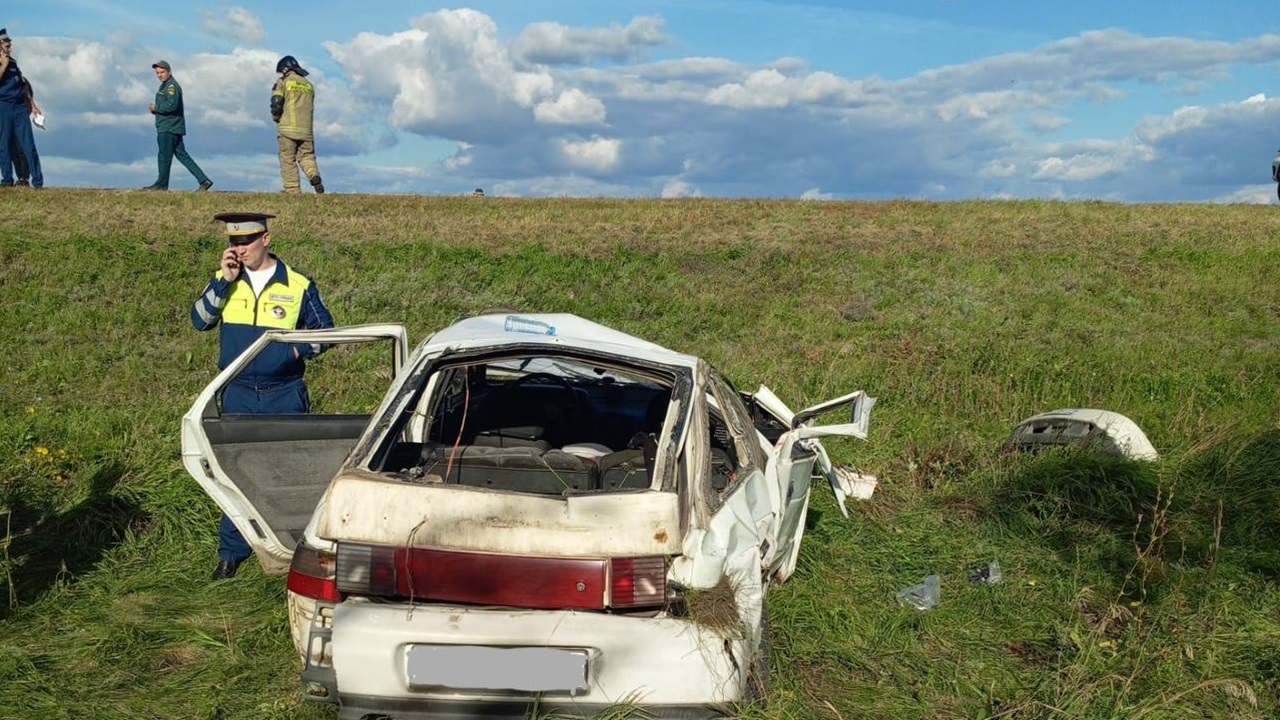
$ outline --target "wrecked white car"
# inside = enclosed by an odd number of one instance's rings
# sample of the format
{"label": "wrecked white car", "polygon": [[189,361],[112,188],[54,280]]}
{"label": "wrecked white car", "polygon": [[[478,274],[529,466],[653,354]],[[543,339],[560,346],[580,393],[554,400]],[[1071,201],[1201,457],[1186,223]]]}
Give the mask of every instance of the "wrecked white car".
{"label": "wrecked white car", "polygon": [[[242,531],[267,571],[286,572],[292,636],[303,658],[302,689],[307,699],[338,704],[342,718],[525,717],[532,709],[589,717],[617,704],[633,704],[658,717],[710,717],[759,690],[765,591],[788,578],[795,567],[815,471],[826,475],[842,504],[852,476],[833,467],[818,437],[865,437],[873,399],[859,391],[794,414],[763,386],[754,394],[739,393],[708,363],[574,316],[490,314],[465,319],[432,335],[408,359],[405,331],[398,324],[268,333],[206,387],[182,422],[185,467]],[[219,412],[219,394],[247,363],[274,343],[319,343],[335,348],[380,341],[389,345],[380,382],[391,386],[372,413],[327,414],[315,370],[309,376],[317,411],[309,415],[232,415]],[[839,424],[815,425],[816,417],[839,409]]]}

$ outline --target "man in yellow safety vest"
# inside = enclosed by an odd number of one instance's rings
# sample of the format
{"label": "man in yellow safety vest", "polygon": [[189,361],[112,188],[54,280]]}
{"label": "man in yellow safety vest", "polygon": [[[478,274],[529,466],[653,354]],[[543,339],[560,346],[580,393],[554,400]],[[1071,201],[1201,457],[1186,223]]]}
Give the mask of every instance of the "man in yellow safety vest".
{"label": "man in yellow safety vest", "polygon": [[[220,267],[191,307],[190,320],[197,331],[220,330],[219,369],[225,369],[264,333],[272,329],[317,329],[334,327],[334,321],[312,279],[286,263],[268,250],[271,240],[266,221],[276,216],[259,213],[222,213],[214,217],[225,224],[228,246],[219,258]],[[310,412],[310,399],[304,379],[306,361],[324,352],[326,346],[305,344],[277,344],[255,358],[222,393],[223,414],[286,414]],[[252,549],[226,514],[220,519],[219,563],[213,575],[214,580],[232,578],[242,562],[252,554]]]}

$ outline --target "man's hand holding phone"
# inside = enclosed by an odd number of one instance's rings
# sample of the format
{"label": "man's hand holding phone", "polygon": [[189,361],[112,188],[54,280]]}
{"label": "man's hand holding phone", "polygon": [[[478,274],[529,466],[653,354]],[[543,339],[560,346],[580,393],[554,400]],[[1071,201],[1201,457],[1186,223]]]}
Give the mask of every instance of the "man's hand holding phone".
{"label": "man's hand holding phone", "polygon": [[228,247],[221,256],[221,269],[223,278],[232,283],[238,279],[241,269],[241,264],[235,247]]}

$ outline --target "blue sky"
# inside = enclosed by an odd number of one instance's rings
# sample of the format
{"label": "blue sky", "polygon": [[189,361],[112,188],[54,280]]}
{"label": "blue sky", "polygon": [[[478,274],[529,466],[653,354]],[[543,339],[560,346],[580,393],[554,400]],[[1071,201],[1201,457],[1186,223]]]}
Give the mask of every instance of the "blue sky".
{"label": "blue sky", "polygon": [[[130,0],[19,0],[0,21],[14,38],[14,55],[35,86],[50,129],[36,134],[49,185],[140,188],[154,180],[154,132],[146,107],[157,85],[150,62],[168,58],[187,95],[188,148],[222,190],[277,190],[280,186],[268,103],[275,62],[283,53],[297,56],[318,86],[317,149],[326,186],[336,192],[462,194],[476,187],[504,196],[772,197],[820,200],[900,198],[1060,198],[1122,201],[1271,202],[1276,193],[1267,168],[1280,143],[1280,101],[1270,99],[1280,61],[1275,3],[1218,0],[1045,3],[958,0],[777,2],[770,0],[699,0],[601,3],[596,0],[491,0],[451,6],[390,0],[362,4],[319,0],[304,5],[247,1],[163,6]],[[176,166],[175,189],[195,182]]]}

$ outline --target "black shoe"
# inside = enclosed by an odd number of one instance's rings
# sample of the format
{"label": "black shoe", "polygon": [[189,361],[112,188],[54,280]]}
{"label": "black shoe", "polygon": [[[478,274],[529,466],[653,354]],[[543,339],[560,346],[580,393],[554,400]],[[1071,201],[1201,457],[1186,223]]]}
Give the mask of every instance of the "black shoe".
{"label": "black shoe", "polygon": [[236,574],[241,561],[235,561],[221,560],[212,575],[212,580],[220,580],[233,578]]}
{"label": "black shoe", "polygon": [[141,190],[146,191],[167,191],[169,188],[155,185],[150,185],[145,187],[141,188]]}
{"label": "black shoe", "polygon": [[198,191],[207,191],[213,184],[212,180],[207,179],[199,183]]}
{"label": "black shoe", "polygon": [[24,178],[21,178],[16,181],[15,186],[30,186],[29,180]]}
{"label": "black shoe", "polygon": [[325,190],[323,185],[321,176],[318,175],[310,179],[310,183],[313,187],[315,192],[318,194],[323,194]]}

